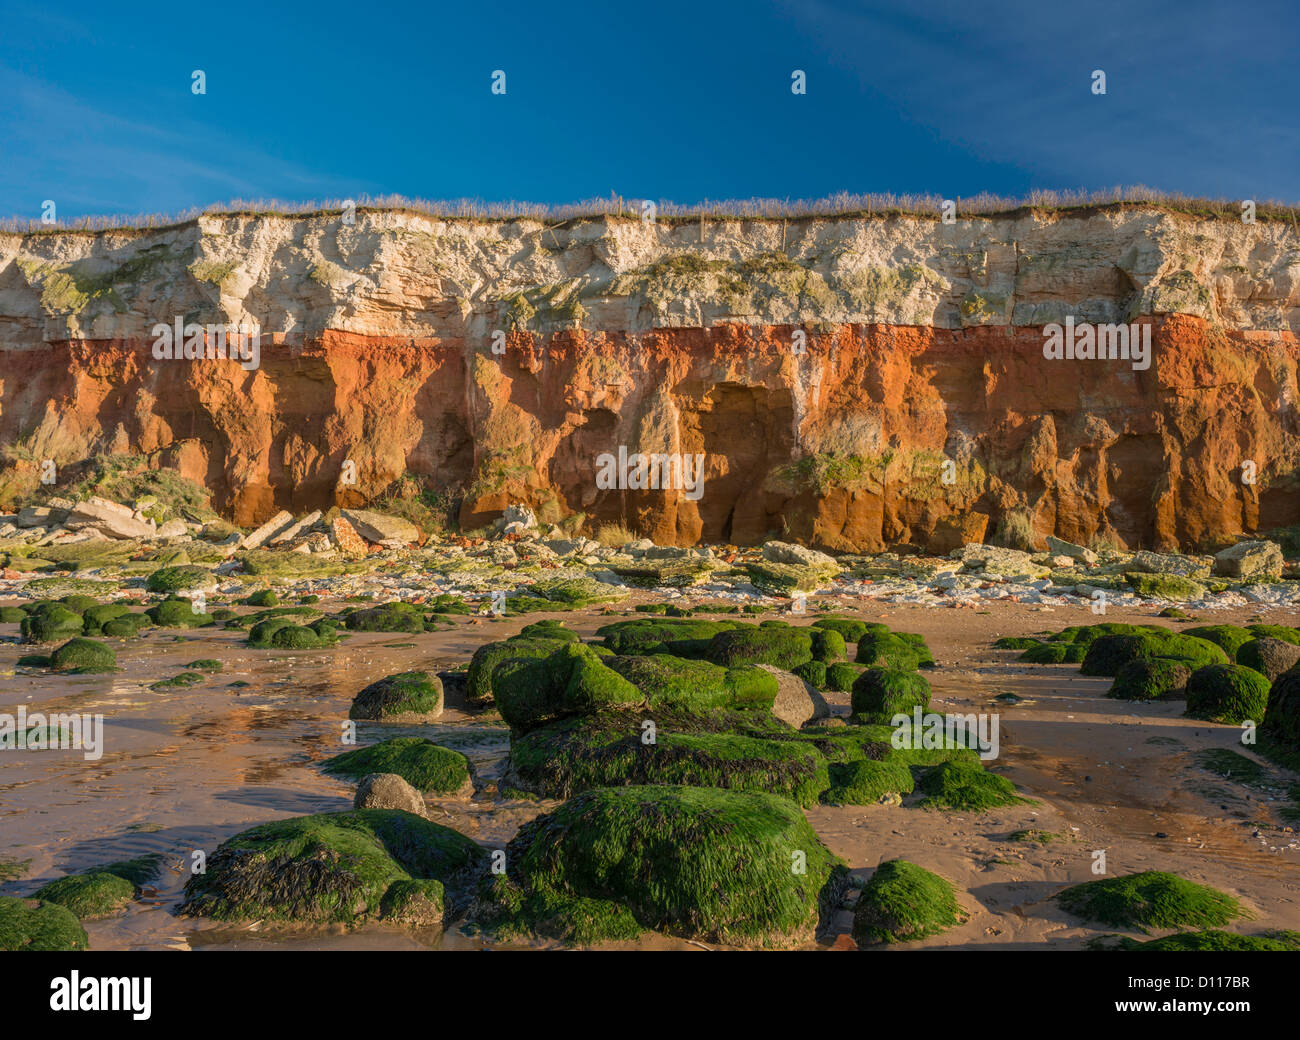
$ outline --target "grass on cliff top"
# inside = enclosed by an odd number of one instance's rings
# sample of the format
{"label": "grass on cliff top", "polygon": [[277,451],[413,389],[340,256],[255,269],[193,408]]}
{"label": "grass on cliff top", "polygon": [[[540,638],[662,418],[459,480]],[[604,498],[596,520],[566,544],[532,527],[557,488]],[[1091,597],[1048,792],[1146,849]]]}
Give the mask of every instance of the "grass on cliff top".
{"label": "grass on cliff top", "polygon": [[149,468],[148,458],[126,454],[106,455],[100,454],[80,464],[61,466],[58,484],[39,487],[17,505],[40,505],[55,497],[81,501],[96,495],[121,504],[130,504],[139,500],[152,498],[154,502],[143,509],[143,513],[159,522],[183,516],[199,524],[219,519],[210,506],[210,493],[200,484],[182,476],[176,470]]}
{"label": "grass on cliff top", "polygon": [[[938,220],[943,199],[940,195],[840,192],[818,199],[795,200],[764,198],[709,200],[685,205],[663,200],[656,201],[656,221],[671,224],[704,219],[801,220],[834,217],[880,218],[904,215]],[[1035,190],[1025,197],[1004,197],[988,193],[956,198],[958,218],[1021,214],[1026,211],[1071,212],[1150,207],[1202,217],[1241,221],[1241,200],[1197,198],[1138,185],[1090,191]],[[394,195],[375,197],[362,195],[355,200],[357,212],[398,213],[489,222],[536,221],[558,226],[570,221],[602,217],[641,221],[641,199],[615,196],[557,205],[512,201],[490,202],[474,199],[439,200],[415,199]],[[35,219],[14,216],[0,221],[0,231],[25,234],[95,233],[110,229],[156,230],[197,222],[200,216],[323,216],[343,213],[343,200],[282,201],[237,199],[175,214],[148,214],[85,216],[71,222],[46,225]],[[1291,220],[1300,209],[1277,201],[1256,200],[1257,221]]]}

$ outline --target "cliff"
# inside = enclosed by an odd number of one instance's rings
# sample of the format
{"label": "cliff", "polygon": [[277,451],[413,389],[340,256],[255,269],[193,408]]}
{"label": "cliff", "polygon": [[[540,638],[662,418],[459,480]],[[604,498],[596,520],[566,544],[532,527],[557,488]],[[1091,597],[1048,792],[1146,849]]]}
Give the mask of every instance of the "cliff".
{"label": "cliff", "polygon": [[[774,534],[831,549],[869,551],[902,542],[942,551],[1019,527],[1085,544],[1095,538],[1155,549],[1189,548],[1298,522],[1300,495],[1296,328],[1300,328],[1300,236],[1291,222],[1243,224],[1146,206],[938,221],[912,217],[690,220],[577,219],[561,225],[441,219],[396,210],[308,216],[217,215],[158,230],[0,234],[0,505],[32,491],[48,458],[61,469],[97,454],[141,454],[206,484],[218,508],[243,525],[285,510],[364,505],[404,474],[460,495],[462,525],[480,527],[510,503],[528,503],[545,522],[582,512],[592,524],[620,520],[659,543],[756,542]],[[626,451],[703,455],[703,492],[598,488],[598,456]],[[1044,357],[1045,328],[1068,321],[1150,329],[1151,362]],[[257,365],[219,358],[156,358],[157,324],[259,327]]]}

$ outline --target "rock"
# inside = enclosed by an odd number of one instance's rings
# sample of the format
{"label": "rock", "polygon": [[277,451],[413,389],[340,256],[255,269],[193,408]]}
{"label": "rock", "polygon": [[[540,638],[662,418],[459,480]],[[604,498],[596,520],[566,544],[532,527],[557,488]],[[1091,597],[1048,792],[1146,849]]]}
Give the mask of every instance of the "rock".
{"label": "rock", "polygon": [[551,539],[542,543],[558,556],[568,556],[582,551],[584,547],[584,539],[573,540],[567,539]]}
{"label": "rock", "polygon": [[299,520],[291,524],[272,537],[269,544],[275,546],[290,543],[320,520],[322,515],[321,510],[315,510]]}
{"label": "rock", "polygon": [[1050,569],[1034,562],[1032,554],[1023,551],[995,546],[979,544],[965,546],[960,552],[955,554],[961,561],[963,568],[970,571],[978,570],[989,575],[1044,577],[1050,575]]}
{"label": "rock", "polygon": [[1054,555],[1065,556],[1089,565],[1097,564],[1098,559],[1097,554],[1088,548],[1065,541],[1048,534],[1046,541],[1048,551]]}
{"label": "rock", "polygon": [[829,567],[839,569],[834,558],[826,554],[797,544],[771,541],[764,544],[762,552],[763,558],[771,562],[801,567]]}
{"label": "rock", "polygon": [[1129,571],[1169,575],[1186,578],[1204,578],[1210,575],[1211,562],[1207,558],[1172,554],[1162,554],[1144,550],[1136,553],[1125,569]]}
{"label": "rock", "polygon": [[1263,637],[1245,643],[1237,650],[1236,659],[1238,664],[1254,669],[1262,674],[1271,682],[1300,663],[1300,647],[1280,639]]}
{"label": "rock", "polygon": [[392,809],[406,811],[421,817],[426,815],[425,801],[418,791],[399,775],[388,773],[376,773],[364,776],[359,783],[354,799],[354,809]]}
{"label": "rock", "polygon": [[29,506],[21,509],[17,514],[16,523],[19,528],[31,528],[48,526],[52,522],[50,508],[35,506]]}
{"label": "rock", "polygon": [[294,520],[292,514],[286,511],[280,511],[273,517],[255,530],[242,540],[241,548],[252,549],[260,547],[267,542]]}
{"label": "rock", "polygon": [[348,509],[341,511],[341,517],[346,519],[361,537],[388,548],[402,548],[419,540],[419,532],[415,525],[404,519],[373,511]]}
{"label": "rock", "polygon": [[156,531],[156,537],[161,538],[168,538],[177,537],[189,534],[189,530],[185,522],[180,519],[172,519],[159,526]]}
{"label": "rock", "polygon": [[760,664],[756,666],[774,675],[778,684],[778,693],[770,713],[795,728],[799,728],[811,721],[829,716],[829,706],[819,691],[794,674],[772,665]]}
{"label": "rock", "polygon": [[350,719],[407,723],[422,723],[436,720],[443,712],[444,698],[441,681],[435,676],[423,671],[410,671],[387,676],[366,687],[354,698],[349,714]]}
{"label": "rock", "polygon": [[1283,555],[1280,547],[1275,543],[1268,541],[1245,541],[1218,552],[1213,559],[1213,574],[1232,578],[1281,577],[1283,566]]}
{"label": "rock", "polygon": [[522,525],[522,529],[529,530],[537,528],[537,521],[534,512],[526,506],[518,505],[509,505],[505,508],[502,518],[504,528],[514,524]]}
{"label": "rock", "polygon": [[149,539],[155,537],[155,525],[136,519],[129,508],[99,497],[93,497],[85,501],[76,503],[68,515],[67,526],[72,529],[95,527],[110,537],[120,539]]}
{"label": "rock", "polygon": [[341,551],[350,556],[363,556],[367,554],[368,547],[351,523],[341,515],[333,519],[330,525],[330,535],[334,544]]}

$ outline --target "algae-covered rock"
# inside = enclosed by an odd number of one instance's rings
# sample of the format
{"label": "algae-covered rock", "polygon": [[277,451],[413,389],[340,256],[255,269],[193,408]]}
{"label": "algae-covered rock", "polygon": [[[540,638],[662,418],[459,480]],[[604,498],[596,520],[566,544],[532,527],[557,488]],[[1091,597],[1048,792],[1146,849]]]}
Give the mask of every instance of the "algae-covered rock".
{"label": "algae-covered rock", "polygon": [[786,671],[813,659],[812,637],[808,630],[783,625],[773,626],[764,625],[756,627],[742,627],[720,632],[711,639],[706,655],[713,663],[726,666],[748,663],[773,665]]}
{"label": "algae-covered rock", "polygon": [[209,614],[201,610],[196,610],[198,602],[180,598],[166,600],[145,611],[154,624],[162,628],[192,628],[213,624],[215,619]]}
{"label": "algae-covered rock", "polygon": [[484,644],[476,650],[470,662],[466,677],[466,701],[472,706],[483,706],[494,702],[492,675],[498,664],[514,658],[540,658],[548,656],[570,641],[564,639],[515,637],[510,639]]}
{"label": "algae-covered rock", "polygon": [[1028,650],[1036,648],[1043,645],[1043,641],[1033,637],[1020,637],[1004,636],[995,641],[993,645],[995,649]]}
{"label": "algae-covered rock", "polygon": [[81,634],[83,627],[83,619],[81,615],[59,604],[42,604],[25,616],[21,622],[20,629],[22,641],[26,643],[44,643],[55,642],[72,638]]}
{"label": "algae-covered rock", "polygon": [[580,644],[567,643],[546,658],[510,658],[496,666],[491,679],[495,702],[503,720],[516,732],[524,732],[560,718],[572,715],[590,714],[600,710],[640,704],[646,698],[633,684],[608,666],[593,648]]}
{"label": "algae-covered rock", "polygon": [[1207,590],[1204,584],[1191,578],[1165,573],[1130,572],[1125,574],[1126,579],[1138,595],[1144,598],[1183,602],[1203,597]]}
{"label": "algae-covered rock", "polygon": [[1300,629],[1288,626],[1259,624],[1248,625],[1250,631],[1256,638],[1274,638],[1300,646]]}
{"label": "algae-covered rock", "polygon": [[1235,725],[1250,719],[1258,724],[1264,720],[1269,700],[1270,684],[1264,676],[1252,669],[1243,666],[1222,664],[1209,666],[1195,670],[1187,682],[1186,707],[1185,713],[1188,717]]}
{"label": "algae-covered rock", "polygon": [[88,639],[77,637],[57,648],[51,656],[51,666],[54,670],[82,674],[113,672],[116,667],[115,653],[108,645]]}
{"label": "algae-covered rock", "polygon": [[554,811],[525,824],[507,848],[508,887],[480,909],[488,927],[518,927],[579,941],[627,937],[639,927],[706,941],[747,945],[788,946],[811,941],[821,919],[839,900],[847,871],[822,844],[794,801],[755,792],[674,786],[631,786],[583,792]]}
{"label": "algae-covered rock", "polygon": [[863,759],[842,763],[832,763],[829,768],[830,786],[825,795],[825,801],[834,804],[863,805],[876,804],[894,795],[901,797],[910,794],[914,789],[914,778],[907,762],[903,756],[891,756],[881,759]]}
{"label": "algae-covered rock", "polygon": [[1234,659],[1241,646],[1255,638],[1255,634],[1245,627],[1224,624],[1218,625],[1199,626],[1182,630],[1182,634],[1208,640],[1214,643],[1224,650],[1230,660]]}
{"label": "algae-covered rock", "polygon": [[851,703],[854,714],[869,722],[887,725],[896,714],[911,715],[915,707],[928,708],[931,692],[930,682],[918,672],[887,668],[873,667],[864,670],[854,682],[851,695]]}
{"label": "algae-covered rock", "polygon": [[147,578],[146,587],[150,592],[165,593],[204,591],[216,588],[219,579],[210,571],[201,567],[189,565],[164,567],[154,572]]}
{"label": "algae-covered rock", "polygon": [[135,885],[129,880],[107,871],[91,871],[83,873],[69,875],[45,885],[34,894],[34,898],[64,906],[80,919],[92,919],[110,916],[129,903],[135,897]]}
{"label": "algae-covered rock", "polygon": [[631,713],[562,720],[511,740],[510,758],[512,782],[548,798],[566,798],[592,788],[634,785],[680,785],[758,791],[785,796],[805,806],[814,804],[829,782],[825,756],[810,742],[769,739],[755,734],[684,732],[657,724],[651,741],[640,714]]}
{"label": "algae-covered rock", "polygon": [[706,645],[718,633],[746,626],[742,622],[694,619],[653,618],[616,622],[597,629],[596,634],[607,648],[620,655],[637,655],[654,652],[673,641],[700,641]]}
{"label": "algae-covered rock", "polygon": [[1190,882],[1166,872],[1147,871],[1113,878],[1107,878],[1070,887],[1058,894],[1057,900],[1065,910],[1079,917],[1114,927],[1133,928],[1144,932],[1151,928],[1203,928],[1223,925],[1246,914],[1237,899],[1210,887]]}
{"label": "algae-covered rock", "polygon": [[981,765],[962,761],[949,761],[932,768],[921,777],[920,786],[925,796],[919,804],[923,807],[979,812],[994,808],[1025,802],[1024,798],[1017,795],[1013,784],[1005,778],[988,772]]}
{"label": "algae-covered rock", "polygon": [[796,675],[810,686],[816,689],[824,689],[827,685],[827,665],[817,660],[811,660],[792,669],[792,674]]}
{"label": "algae-covered rock", "polygon": [[1081,663],[1085,658],[1090,644],[1058,641],[1037,644],[1026,649],[1017,657],[1017,661],[1036,664]]}
{"label": "algae-covered rock", "polygon": [[607,665],[634,685],[641,694],[647,706],[657,709],[674,709],[688,714],[705,715],[718,710],[760,711],[772,709],[780,690],[779,677],[769,669],[748,664],[726,667],[705,661],[681,659],[665,654],[616,656],[603,659]]}
{"label": "algae-covered rock", "polygon": [[853,936],[860,944],[883,944],[916,941],[942,932],[965,921],[966,915],[958,903],[953,885],[945,879],[906,860],[898,859],[881,863],[860,894],[854,911]]}
{"label": "algae-covered rock", "polygon": [[1300,951],[1300,932],[1287,930],[1269,930],[1259,935],[1245,935],[1213,929],[1202,931],[1176,933],[1156,939],[1143,941],[1124,936],[1101,937],[1089,943],[1089,949],[1132,951],[1173,952],[1193,951],[1214,952],[1244,951],[1261,952],[1287,952]]}
{"label": "algae-covered rock", "polygon": [[884,633],[888,633],[888,627],[878,623],[868,623],[858,619],[833,616],[819,618],[812,623],[812,627],[837,631],[847,643],[856,643],[870,631],[875,630]]}
{"label": "algae-covered rock", "polygon": [[82,613],[82,635],[89,636],[101,635],[105,624],[118,618],[130,615],[130,608],[123,604],[95,604],[85,609]]}
{"label": "algae-covered rock", "polygon": [[323,767],[327,773],[357,779],[376,773],[389,773],[401,777],[417,790],[427,794],[452,795],[472,793],[472,779],[468,760],[461,752],[435,744],[429,739],[418,737],[401,737],[388,740],[341,754],[328,760]]}
{"label": "algae-covered rock", "polygon": [[1149,701],[1165,699],[1177,699],[1185,695],[1186,685],[1192,673],[1190,668],[1177,661],[1159,658],[1141,658],[1128,662],[1119,669],[1107,695],[1112,698],[1139,701]]}
{"label": "algae-covered rock", "polygon": [[894,633],[869,633],[857,642],[855,661],[860,664],[900,671],[913,671],[921,666],[922,661],[929,658],[928,651],[914,642]]}
{"label": "algae-covered rock", "polygon": [[441,681],[435,676],[423,671],[410,671],[387,676],[366,687],[354,698],[349,711],[349,718],[359,720],[411,723],[427,722],[437,719],[443,712],[443,689]]}
{"label": "algae-covered rock", "polygon": [[1292,669],[1278,677],[1272,685],[1263,722],[1260,729],[1261,733],[1277,744],[1284,753],[1294,756],[1300,754],[1300,670]]}
{"label": "algae-covered rock", "polygon": [[824,688],[837,692],[849,692],[857,678],[863,669],[863,666],[852,663],[837,663],[826,667],[826,679]]}
{"label": "algae-covered rock", "polygon": [[1215,643],[1189,635],[1145,632],[1137,635],[1117,634],[1103,636],[1092,641],[1080,669],[1082,674],[1115,677],[1121,667],[1131,661],[1158,657],[1178,661],[1194,670],[1212,664],[1228,664],[1227,654]]}
{"label": "algae-covered rock", "polygon": [[[450,894],[462,891],[486,871],[487,852],[457,832],[402,811],[369,809],[301,817],[264,824],[243,832],[223,843],[209,859],[205,873],[193,875],[185,887],[185,899],[177,912],[184,916],[206,916],[221,920],[282,920],[354,924],[384,916],[384,898],[396,882],[436,881]],[[427,885],[426,897],[437,893],[437,886]]]}
{"label": "algae-covered rock", "polygon": [[249,631],[247,642],[249,646],[266,649],[316,649],[335,645],[338,640],[335,622],[328,618],[321,618],[308,625],[299,625],[292,616],[277,615],[255,623]]}
{"label": "algae-covered rock", "polygon": [[345,626],[352,631],[374,632],[420,633],[431,630],[424,614],[417,605],[397,601],[370,608],[354,611],[347,616]]}
{"label": "algae-covered rock", "polygon": [[67,908],[54,903],[4,896],[0,896],[0,952],[31,951],[78,951],[88,949],[88,938],[84,928],[74,914]]}

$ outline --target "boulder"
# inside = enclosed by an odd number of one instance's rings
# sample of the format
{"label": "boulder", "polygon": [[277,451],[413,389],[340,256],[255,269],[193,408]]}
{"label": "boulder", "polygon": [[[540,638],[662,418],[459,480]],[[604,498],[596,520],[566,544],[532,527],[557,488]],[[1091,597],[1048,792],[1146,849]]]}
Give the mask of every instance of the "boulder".
{"label": "boulder", "polygon": [[828,717],[830,713],[828,705],[821,693],[798,676],[772,665],[759,663],[758,667],[773,675],[778,683],[778,691],[770,713],[796,729],[811,721]]}
{"label": "boulder", "polygon": [[1097,554],[1085,547],[1048,535],[1046,539],[1048,551],[1054,555],[1068,557],[1088,565],[1092,565],[1098,562]]}
{"label": "boulder", "polygon": [[46,527],[52,523],[51,512],[49,508],[37,506],[28,506],[20,510],[16,519],[17,526],[21,528]]}
{"label": "boulder", "polygon": [[344,553],[351,556],[363,556],[367,554],[368,547],[353,525],[341,515],[333,519],[330,525],[330,535],[334,544]]}
{"label": "boulder", "polygon": [[1164,554],[1143,550],[1136,553],[1126,568],[1129,571],[1177,576],[1187,578],[1203,578],[1209,576],[1211,564],[1208,558],[1173,554]]}
{"label": "boulder", "polygon": [[390,809],[406,811],[419,816],[426,816],[426,807],[423,798],[415,788],[399,775],[388,773],[375,773],[364,776],[359,783],[354,799],[354,809]]}
{"label": "boulder", "polygon": [[764,544],[762,552],[764,559],[774,563],[803,567],[830,567],[838,569],[835,559],[826,554],[797,544],[772,541]]}
{"label": "boulder", "polygon": [[66,523],[70,529],[97,528],[110,537],[118,539],[152,539],[156,533],[155,525],[135,518],[130,508],[99,497],[93,497],[85,501],[76,503],[69,513]]}
{"label": "boulder", "polygon": [[172,519],[159,526],[156,531],[156,537],[161,538],[169,538],[189,535],[189,530],[185,522],[180,519]]}
{"label": "boulder", "polygon": [[341,510],[341,516],[347,520],[361,537],[388,548],[401,548],[419,540],[419,532],[415,525],[404,519],[373,511],[372,510]]}
{"label": "boulder", "polygon": [[1049,569],[1033,561],[1033,555],[1024,551],[983,544],[965,545],[957,556],[966,571],[979,571],[992,575],[1028,575],[1036,577],[1044,577],[1051,573]]}
{"label": "boulder", "polygon": [[242,540],[241,547],[245,549],[252,549],[262,546],[294,520],[292,514],[286,511],[281,511]]}
{"label": "boulder", "polygon": [[508,505],[504,511],[502,518],[503,526],[507,528],[511,525],[518,524],[525,530],[531,530],[537,528],[537,521],[534,512],[526,506],[520,505]]}
{"label": "boulder", "polygon": [[1279,545],[1269,541],[1243,541],[1216,554],[1213,559],[1213,571],[1214,575],[1237,578],[1282,577],[1283,555]]}
{"label": "boulder", "polygon": [[269,544],[274,546],[283,545],[291,542],[319,521],[322,515],[321,510],[315,510],[299,520],[291,524],[272,537]]}

